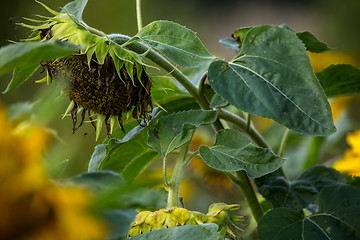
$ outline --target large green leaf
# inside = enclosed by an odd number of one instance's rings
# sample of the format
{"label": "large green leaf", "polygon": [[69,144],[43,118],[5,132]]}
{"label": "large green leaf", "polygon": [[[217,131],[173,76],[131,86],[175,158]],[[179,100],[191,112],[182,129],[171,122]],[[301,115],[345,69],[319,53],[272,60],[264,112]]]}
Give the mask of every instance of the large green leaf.
{"label": "large green leaf", "polygon": [[299,40],[294,32],[280,27],[272,26],[261,26],[250,29],[243,40],[241,50],[236,58],[230,63],[220,60],[215,61],[210,65],[208,74],[209,82],[216,92],[231,104],[244,111],[271,119],[297,132],[313,135],[327,135],[335,132],[331,111],[327,98],[312,69],[308,55],[303,43]]}
{"label": "large green leaf", "polygon": [[191,140],[193,130],[201,125],[204,125],[212,123],[216,120],[217,115],[216,111],[194,110],[190,110],[188,111],[178,112],[170,115],[161,117],[158,121],[156,125],[149,130],[149,135],[148,144],[159,153],[164,157],[175,149],[181,146],[185,143]]}
{"label": "large green leaf", "polygon": [[66,12],[72,16],[73,18],[79,22],[83,21],[82,20],[82,15],[88,0],[77,0],[70,2],[64,6],[62,12]]}
{"label": "large green leaf", "polygon": [[29,77],[33,75],[36,70],[40,67],[40,64],[33,64],[35,65],[31,65],[24,67],[15,69],[13,72],[13,76],[5,91],[2,93],[6,93],[10,92],[18,87],[24,83]]}
{"label": "large green leaf", "polygon": [[360,94],[360,69],[348,64],[339,64],[337,65],[332,65],[317,73],[316,74],[326,94],[329,98],[334,97],[347,95]]}
{"label": "large green leaf", "polygon": [[264,148],[256,147],[244,136],[240,132],[230,129],[226,129],[217,133],[215,143],[212,147],[204,146],[200,146],[200,154],[203,159],[209,166],[218,170],[229,172],[243,170],[245,170],[250,177],[260,177],[276,170],[281,167],[285,160],[274,154],[269,150]]}
{"label": "large green leaf", "polygon": [[327,186],[346,182],[346,177],[333,169],[322,166],[314,166],[306,171],[297,179],[291,182],[281,176],[271,176],[262,178],[256,180],[259,192],[263,197],[273,204],[274,207],[285,207],[300,211],[315,200],[321,190],[322,189]]}
{"label": "large green leaf", "polygon": [[281,240],[285,239],[300,240],[314,240],[318,239],[345,240],[350,240],[359,239],[360,235],[360,191],[352,186],[346,185],[334,185],[326,187],[322,190],[319,196],[319,211],[315,214],[305,217],[298,211],[285,208],[276,208],[265,214],[261,219],[259,223],[258,229],[260,240]]}
{"label": "large green leaf", "polygon": [[160,112],[155,108],[152,114],[152,120],[147,128],[139,125],[131,130],[120,140],[112,139],[106,144],[101,144],[96,147],[89,163],[88,171],[109,170],[119,172],[125,179],[128,183],[132,183],[150,163],[158,157],[158,153],[147,145],[148,133],[147,135],[148,130],[151,125],[153,120],[155,120]]}
{"label": "large green leaf", "polygon": [[143,28],[137,35],[147,43],[161,52],[175,63],[175,64],[186,67],[195,67],[204,64],[208,64],[215,58],[208,51],[196,35],[196,33],[185,27],[173,22],[160,20],[151,23]]}
{"label": "large green leaf", "polygon": [[24,43],[12,44],[0,48],[0,75],[6,72],[10,71],[14,69],[18,69],[34,65],[35,64],[39,64],[43,61],[45,61],[67,56],[79,51],[81,47],[67,42],[63,42],[56,40],[52,41],[42,42],[28,42]]}
{"label": "large green leaf", "polygon": [[209,224],[204,224],[195,226],[193,225],[187,225],[175,227],[156,230],[151,231],[137,236],[131,237],[132,240],[198,240],[202,239],[211,240],[222,240],[224,239],[218,231],[217,233],[218,227],[216,224],[211,223]]}

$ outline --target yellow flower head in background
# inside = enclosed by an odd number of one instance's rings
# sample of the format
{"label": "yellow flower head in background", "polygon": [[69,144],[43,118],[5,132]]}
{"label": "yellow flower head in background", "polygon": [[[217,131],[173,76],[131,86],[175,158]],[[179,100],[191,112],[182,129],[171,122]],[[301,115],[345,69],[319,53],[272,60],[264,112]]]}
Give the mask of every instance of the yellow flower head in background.
{"label": "yellow flower head in background", "polygon": [[23,123],[14,128],[8,120],[4,109],[0,104],[0,210],[1,214],[0,223],[0,239],[7,239],[54,240],[103,239],[104,235],[104,229],[88,211],[89,203],[91,197],[89,193],[83,189],[72,187],[60,187],[50,182],[44,169],[42,155],[46,149],[49,139],[47,132],[41,127]]}
{"label": "yellow flower head in background", "polygon": [[333,166],[335,169],[341,172],[345,172],[345,173],[356,176],[360,176],[360,130],[357,131],[352,133],[347,136],[347,142],[350,146],[350,149],[347,149],[344,154],[344,157],[336,162]]}

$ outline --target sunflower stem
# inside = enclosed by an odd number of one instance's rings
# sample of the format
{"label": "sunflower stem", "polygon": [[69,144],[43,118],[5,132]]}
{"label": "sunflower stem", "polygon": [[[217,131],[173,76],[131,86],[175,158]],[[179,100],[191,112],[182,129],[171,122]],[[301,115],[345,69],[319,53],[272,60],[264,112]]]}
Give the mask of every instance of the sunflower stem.
{"label": "sunflower stem", "polygon": [[184,167],[185,167],[184,163],[190,146],[191,140],[186,143],[185,143],[181,149],[172,174],[171,180],[169,184],[168,200],[167,204],[167,208],[178,207],[180,206],[179,196],[180,188],[180,184],[182,179],[183,171]]}
{"label": "sunflower stem", "polygon": [[141,0],[136,0],[136,8],[137,20],[137,24],[138,30],[139,32],[142,28],[143,27],[142,22],[141,6]]}
{"label": "sunflower stem", "polygon": [[286,129],[283,135],[280,145],[278,152],[278,155],[281,157],[283,157],[283,155],[285,148],[286,144],[290,131],[290,129]]}
{"label": "sunflower stem", "polygon": [[262,209],[259,203],[256,195],[249,178],[248,177],[245,172],[245,171],[241,170],[236,172],[236,177],[234,174],[230,173],[226,173],[229,178],[240,187],[246,199],[255,219],[257,223],[263,215],[264,214]]}
{"label": "sunflower stem", "polygon": [[163,159],[163,175],[164,185],[167,187],[171,186],[170,185],[167,178],[167,157],[166,155]]}
{"label": "sunflower stem", "polygon": [[[210,110],[209,104],[206,98],[198,93],[198,90],[192,83],[176,66],[155,50],[151,49],[146,56],[146,57],[171,74],[178,82],[182,84],[204,110]],[[179,159],[174,169],[174,172],[171,181],[168,198],[168,207],[178,206],[178,197],[183,168],[184,166],[184,160],[187,154],[187,149],[184,154],[181,150],[179,157]],[[222,118],[228,120],[244,130],[246,129],[246,121],[236,115],[221,109],[218,113],[218,120],[213,123],[214,128],[218,131],[224,128],[219,119]],[[269,148],[269,147],[260,134],[254,128],[250,127],[250,129],[247,133],[259,146]],[[149,46],[141,42],[134,42],[126,46],[129,49],[140,54],[141,54],[149,50]],[[244,179],[240,182],[244,187],[246,184],[249,191],[244,192],[245,195],[250,195],[256,196],[248,178],[245,173],[239,173]],[[118,34],[109,36],[115,42],[121,45],[131,39],[129,36]],[[261,208],[259,202],[256,200],[248,205],[257,205],[257,209]],[[258,211],[253,213],[256,218],[260,218],[263,214]],[[234,182],[242,188],[239,182]],[[247,196],[247,199],[251,199],[251,197]],[[190,145],[189,141],[186,145]],[[250,209],[254,212],[253,208]]]}
{"label": "sunflower stem", "polygon": [[[251,126],[248,126],[248,122],[244,119],[230,112],[223,109],[219,109],[221,110],[218,110],[218,117],[234,124],[241,129],[244,130],[253,141],[255,143],[259,146],[265,148],[271,149],[262,136],[255,128],[250,125]],[[249,129],[246,131],[247,127]]]}

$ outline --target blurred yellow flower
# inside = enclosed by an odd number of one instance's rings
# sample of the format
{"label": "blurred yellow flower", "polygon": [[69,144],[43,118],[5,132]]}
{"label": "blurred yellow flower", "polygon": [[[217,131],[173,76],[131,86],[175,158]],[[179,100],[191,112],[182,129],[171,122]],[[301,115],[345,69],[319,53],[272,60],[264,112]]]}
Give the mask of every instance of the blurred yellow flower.
{"label": "blurred yellow flower", "polygon": [[354,96],[341,96],[343,97],[338,97],[333,99],[330,103],[331,108],[334,121],[337,121],[341,115],[348,106],[350,102],[354,99]]}
{"label": "blurred yellow flower", "polygon": [[328,51],[320,54],[316,53],[309,52],[309,55],[312,66],[315,72],[318,72],[333,64],[351,64],[355,66],[359,66],[359,62],[353,54],[344,52],[332,51]]}
{"label": "blurred yellow flower", "polygon": [[360,130],[356,130],[358,131],[352,133],[347,136],[347,142],[350,146],[350,149],[345,150],[344,156],[343,158],[335,162],[333,166],[336,170],[355,176],[360,176]]}
{"label": "blurred yellow flower", "polygon": [[83,189],[72,187],[61,187],[50,182],[45,171],[42,160],[42,155],[49,141],[49,137],[44,128],[22,123],[15,127],[8,121],[4,108],[0,104],[0,210],[1,214],[0,223],[0,239],[52,240],[62,239],[71,240],[103,239],[105,233],[103,225],[100,223],[88,212],[89,204],[91,197],[89,193]]}

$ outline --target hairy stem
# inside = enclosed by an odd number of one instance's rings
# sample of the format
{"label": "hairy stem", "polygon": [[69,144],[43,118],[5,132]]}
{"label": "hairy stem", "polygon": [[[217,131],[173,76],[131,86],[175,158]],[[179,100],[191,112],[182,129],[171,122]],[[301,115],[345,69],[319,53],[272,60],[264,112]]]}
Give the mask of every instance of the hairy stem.
{"label": "hairy stem", "polygon": [[173,170],[172,176],[171,180],[169,184],[169,188],[168,197],[167,208],[178,207],[179,207],[179,197],[180,185],[183,173],[184,165],[191,141],[188,141],[188,142],[184,144],[180,151],[180,153]]}
{"label": "hairy stem", "polygon": [[[185,87],[187,91],[191,94],[201,107],[202,109],[206,110],[210,109],[209,104],[206,98],[198,93],[198,90],[185,75],[163,56],[142,42],[134,42],[126,46],[129,49],[140,54],[144,53],[148,51],[146,57],[168,72],[179,82]],[[187,150],[181,154],[177,163],[174,169],[173,178],[171,179],[168,200],[168,207],[177,206],[178,204],[178,195],[182,173],[184,165],[184,160],[186,157]],[[252,202],[248,205],[259,205],[255,208],[257,209],[261,208],[258,201],[257,201],[255,193],[246,174],[238,172],[242,179],[236,182],[241,188],[248,189],[244,193],[248,199],[252,199]],[[226,111],[220,110],[218,113],[218,117],[233,123],[245,130],[247,125],[246,121],[236,115]],[[259,146],[269,148],[269,147],[261,136],[254,128],[250,127],[248,134]],[[121,45],[132,39],[127,36],[119,34],[109,36],[111,40]],[[219,119],[213,124],[216,130],[221,130],[223,127]],[[258,219],[263,215],[259,210],[252,214],[256,215],[256,219]],[[254,212],[255,207],[250,209]],[[190,142],[186,143],[190,145]],[[179,161],[181,162],[181,167],[180,165]]]}
{"label": "hairy stem", "polygon": [[236,176],[235,176],[231,173],[226,173],[229,178],[240,187],[244,195],[251,210],[256,221],[257,223],[263,215],[263,211],[261,207],[258,202],[255,192],[251,184],[250,180],[247,176],[245,172],[246,171],[240,171],[236,172]]}
{"label": "hairy stem", "polygon": [[136,0],[136,7],[137,23],[138,30],[139,32],[142,28],[143,27],[142,22],[141,6],[141,0]]}

